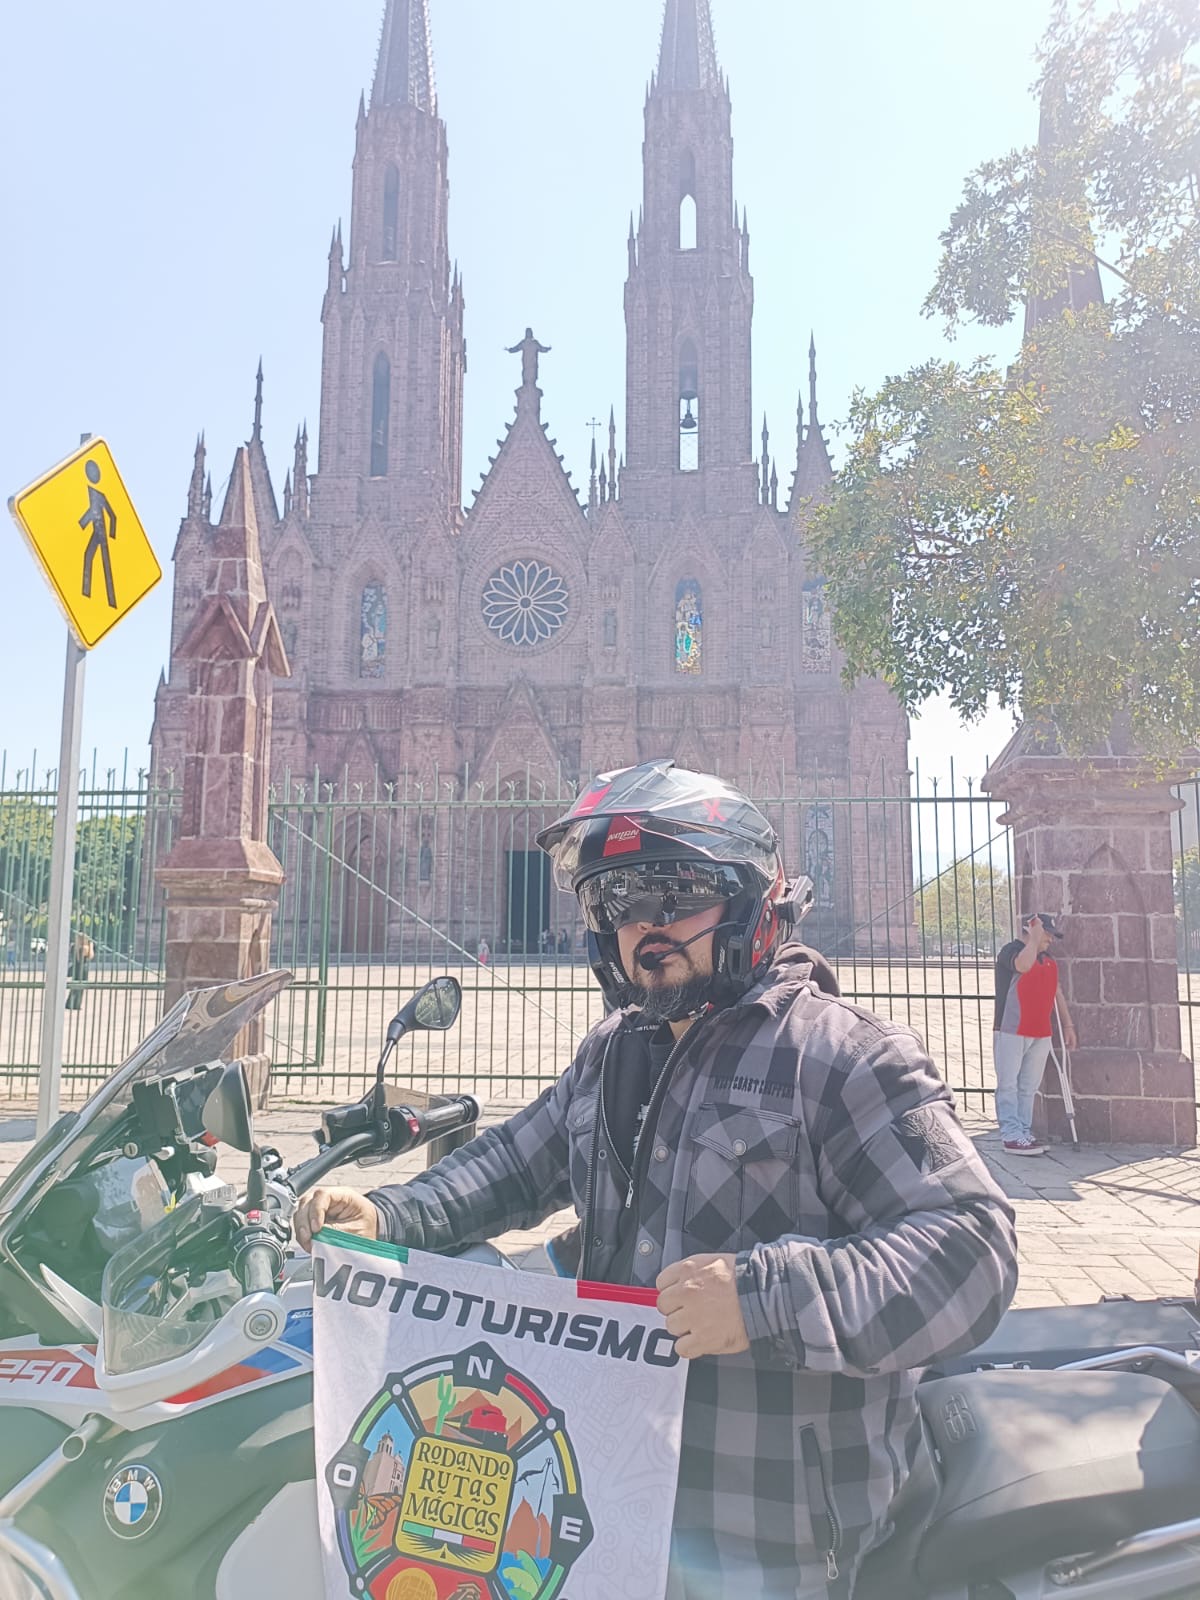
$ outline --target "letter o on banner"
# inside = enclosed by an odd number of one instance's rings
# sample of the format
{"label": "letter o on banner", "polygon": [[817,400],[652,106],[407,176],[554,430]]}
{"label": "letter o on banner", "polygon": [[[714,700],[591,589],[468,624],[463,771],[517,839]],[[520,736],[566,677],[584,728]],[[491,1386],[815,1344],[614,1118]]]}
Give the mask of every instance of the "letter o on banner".
{"label": "letter o on banner", "polygon": [[354,1467],[346,1462],[337,1462],[334,1466],[332,1472],[332,1479],[335,1486],[342,1489],[352,1489],[356,1487],[358,1479],[358,1475]]}
{"label": "letter o on banner", "polygon": [[382,1275],[361,1271],[354,1276],[348,1295],[349,1302],[357,1306],[371,1308],[378,1304],[385,1286],[385,1280]]}
{"label": "letter o on banner", "polygon": [[413,1315],[421,1319],[434,1321],[439,1320],[446,1315],[450,1301],[449,1292],[432,1284],[420,1287],[413,1304]]}

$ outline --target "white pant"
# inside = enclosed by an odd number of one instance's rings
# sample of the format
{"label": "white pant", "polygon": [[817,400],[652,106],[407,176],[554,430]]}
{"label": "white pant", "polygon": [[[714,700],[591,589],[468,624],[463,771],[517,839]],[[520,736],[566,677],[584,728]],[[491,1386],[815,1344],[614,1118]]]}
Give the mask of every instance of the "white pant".
{"label": "white pant", "polygon": [[1040,1085],[1050,1049],[1051,1038],[1031,1038],[998,1031],[993,1034],[996,1086],[996,1112],[1002,1138],[1008,1142],[1032,1139],[1032,1115],[1035,1096]]}

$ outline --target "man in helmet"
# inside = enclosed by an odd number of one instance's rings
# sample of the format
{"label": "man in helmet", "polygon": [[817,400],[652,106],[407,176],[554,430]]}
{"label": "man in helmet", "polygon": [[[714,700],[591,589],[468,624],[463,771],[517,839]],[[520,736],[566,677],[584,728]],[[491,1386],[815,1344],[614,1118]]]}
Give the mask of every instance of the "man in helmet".
{"label": "man in helmet", "polygon": [[1013,1214],[955,1117],[951,1098],[916,1034],[821,991],[809,952],[787,938],[807,905],[807,879],[787,885],[773,828],[748,798],[721,780],[658,760],[601,778],[540,838],[560,884],[578,894],[596,976],[613,1009],[585,1038],[570,1068],[529,1108],[483,1134],[409,1184],[375,1191],[315,1190],[296,1215],[302,1245],[322,1223],[435,1251],[535,1224],[573,1200],[581,1220],[580,1278],[657,1287],[659,1309],[690,1365],[674,1526],[671,1600],[847,1597],[861,1556],[889,1532],[889,1511],[921,1444],[915,1389],[920,1367],[979,1343],[994,1329],[1016,1286]]}

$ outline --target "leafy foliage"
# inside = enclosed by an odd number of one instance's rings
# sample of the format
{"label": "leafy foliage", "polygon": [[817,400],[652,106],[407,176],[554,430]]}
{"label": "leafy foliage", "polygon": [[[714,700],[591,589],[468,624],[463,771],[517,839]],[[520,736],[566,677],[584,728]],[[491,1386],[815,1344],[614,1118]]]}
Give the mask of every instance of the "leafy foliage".
{"label": "leafy foliage", "polygon": [[[77,824],[72,925],[89,933],[102,952],[127,951],[132,937],[131,914],[136,903],[143,825],[139,817],[113,814],[85,818]],[[0,796],[0,909],[9,932],[22,952],[28,951],[30,939],[46,935],[53,826],[53,807],[21,796]]]}
{"label": "leafy foliage", "polygon": [[[1000,327],[1030,303],[1037,312],[1015,365],[930,361],[854,400],[848,458],[833,502],[820,513],[811,538],[827,578],[850,677],[875,673],[893,685],[910,709],[943,689],[966,717],[981,714],[992,695],[1031,718],[1055,722],[1065,747],[1077,750],[1102,742],[1116,719],[1145,751],[1169,755],[1200,736],[1200,68],[1200,10],[1189,0],[1143,0],[1124,11],[1059,8],[1042,47],[1042,143],[989,163],[974,173],[944,235],[941,267],[925,308],[954,327],[970,321]],[[1104,305],[1093,301],[1098,265],[1115,291]]]}
{"label": "leafy foliage", "polygon": [[926,882],[916,894],[916,923],[928,954],[993,955],[1010,936],[1010,880],[1006,873],[988,863],[965,857]]}

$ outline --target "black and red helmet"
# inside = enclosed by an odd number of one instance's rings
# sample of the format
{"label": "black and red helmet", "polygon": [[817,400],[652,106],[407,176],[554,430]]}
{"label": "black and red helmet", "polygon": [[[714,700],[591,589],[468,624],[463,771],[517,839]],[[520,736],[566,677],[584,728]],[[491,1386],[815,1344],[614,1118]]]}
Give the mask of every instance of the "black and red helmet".
{"label": "black and red helmet", "polygon": [[[639,868],[651,884],[659,879],[685,893],[689,879],[701,879],[709,893],[723,890],[729,899],[722,922],[713,933],[714,1000],[724,1003],[748,989],[778,939],[781,923],[797,921],[806,897],[787,888],[776,833],[767,819],[747,796],[717,776],[681,769],[665,758],[601,776],[583,792],[567,814],[538,834],[537,843],[552,859],[557,887],[577,894],[586,913],[600,904],[598,881],[619,883],[622,874]],[[608,999],[618,1005],[627,998],[628,980],[620,963],[615,930],[602,915],[589,916],[593,969]]]}

